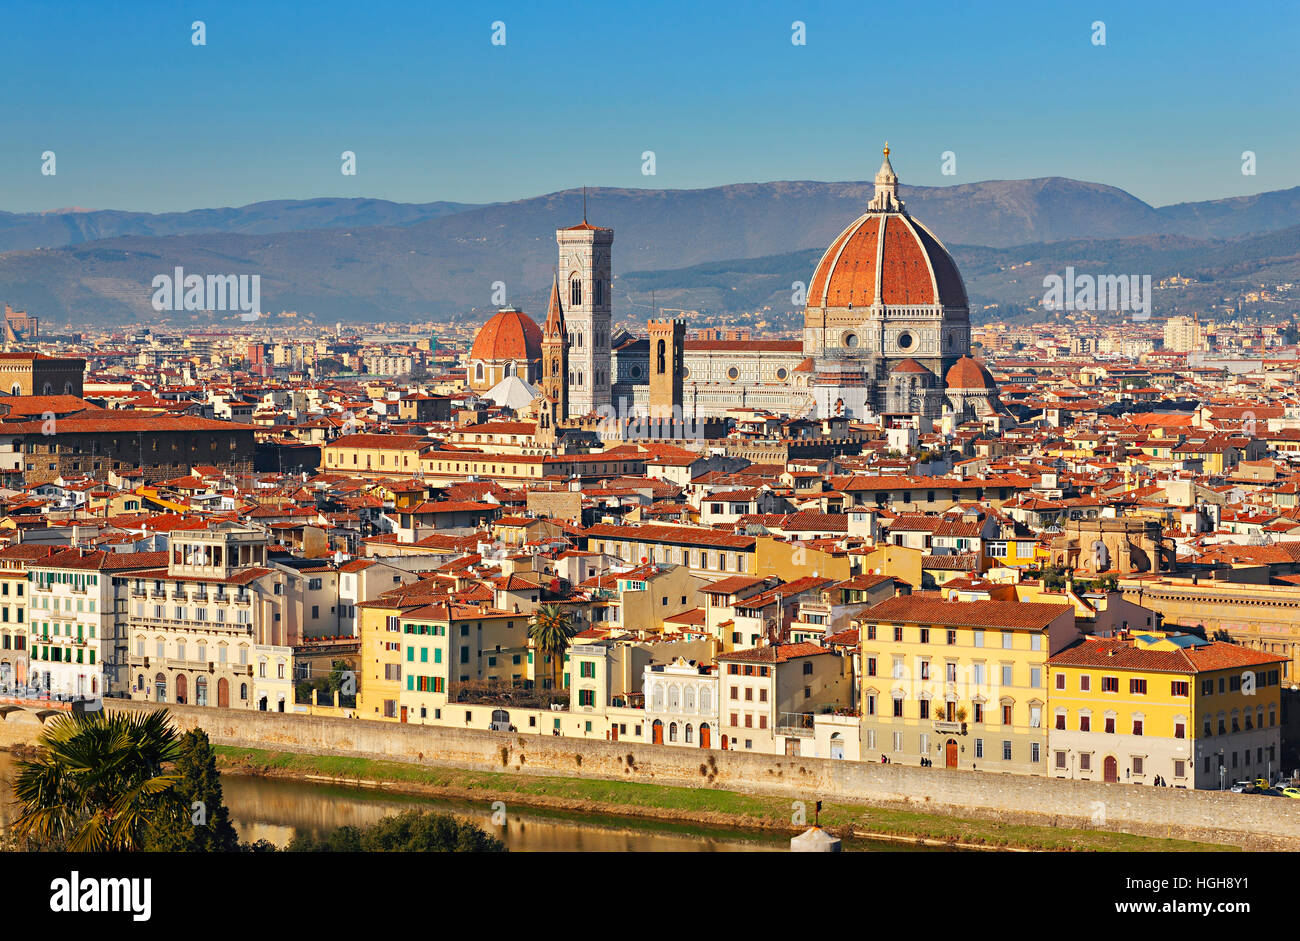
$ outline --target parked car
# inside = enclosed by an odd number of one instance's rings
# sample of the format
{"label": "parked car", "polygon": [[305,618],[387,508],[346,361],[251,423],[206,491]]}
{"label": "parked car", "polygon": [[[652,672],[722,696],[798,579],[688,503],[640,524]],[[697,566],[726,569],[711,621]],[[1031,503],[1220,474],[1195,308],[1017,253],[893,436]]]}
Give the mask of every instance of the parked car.
{"label": "parked car", "polygon": [[1254,780],[1254,785],[1259,788],[1268,788],[1273,785],[1266,779],[1261,777]]}
{"label": "parked car", "polygon": [[1300,788],[1294,787],[1285,787],[1280,790],[1282,796],[1294,799],[1300,799]]}
{"label": "parked car", "polygon": [[1247,793],[1253,786],[1251,781],[1245,780],[1235,782],[1230,788],[1230,791],[1234,793]]}

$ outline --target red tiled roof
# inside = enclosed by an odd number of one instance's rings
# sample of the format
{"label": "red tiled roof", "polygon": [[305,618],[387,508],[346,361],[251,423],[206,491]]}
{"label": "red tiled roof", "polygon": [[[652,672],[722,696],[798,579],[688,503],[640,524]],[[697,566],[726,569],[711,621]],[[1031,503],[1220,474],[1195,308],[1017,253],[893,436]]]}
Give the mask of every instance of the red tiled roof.
{"label": "red tiled roof", "polygon": [[998,630],[1041,630],[1062,614],[1074,612],[1074,605],[995,600],[951,601],[936,592],[920,592],[888,599],[864,611],[859,617],[868,620],[911,623],[925,625],[983,628]]}
{"label": "red tiled roof", "polygon": [[736,549],[752,549],[756,541],[754,537],[741,536],[705,528],[650,525],[638,525],[620,526],[605,524],[597,524],[588,528],[585,534],[590,537],[620,541],[638,542],[653,542]]}
{"label": "red tiled roof", "polygon": [[831,650],[816,644],[804,642],[805,643],[786,643],[753,648],[745,650],[719,654],[716,659],[720,661],[736,661],[770,663],[779,663],[802,657],[833,654]]}
{"label": "red tiled roof", "polygon": [[1052,656],[1048,663],[1055,667],[1099,667],[1169,673],[1198,673],[1288,662],[1287,656],[1253,650],[1222,641],[1172,650],[1155,650],[1139,647],[1127,640],[1087,637],[1080,642]]}

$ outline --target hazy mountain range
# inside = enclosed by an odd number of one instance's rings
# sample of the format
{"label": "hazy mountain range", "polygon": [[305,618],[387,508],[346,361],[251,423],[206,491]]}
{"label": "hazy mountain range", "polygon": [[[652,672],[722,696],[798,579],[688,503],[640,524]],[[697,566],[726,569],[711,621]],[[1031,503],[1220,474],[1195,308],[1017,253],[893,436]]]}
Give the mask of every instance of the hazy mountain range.
{"label": "hazy mountain range", "polygon": [[[990,304],[1035,306],[1044,294],[1043,279],[1049,273],[1061,274],[1069,264],[1082,274],[1151,274],[1155,283],[1174,274],[1193,279],[1193,284],[1154,295],[1157,315],[1175,308],[1189,311],[1244,286],[1300,281],[1300,225],[1285,230],[1230,240],[1208,240],[1166,235],[1143,236],[1120,239],[1081,239],[998,248],[948,243],[962,273],[977,320],[980,308]],[[651,297],[659,307],[745,311],[771,306],[776,312],[790,307],[792,283],[808,281],[824,249],[817,248],[770,256],[707,263],[682,269],[630,272],[618,280],[619,299],[648,309]]]}
{"label": "hazy mountain range", "polygon": [[[540,316],[555,260],[554,229],[582,220],[582,191],[571,190],[512,202],[480,205],[329,198],[256,203],[245,207],[161,214],[76,210],[0,215],[0,298],[50,321],[183,321],[191,315],[157,315],[149,304],[152,279],[178,266],[197,274],[260,274],[263,309],[309,312],[326,321],[482,317],[490,308],[493,282],[505,282],[507,301]],[[990,303],[1027,303],[1041,292],[1041,275],[1071,263],[1081,270],[1220,278],[1300,280],[1300,187],[1245,197],[1155,208],[1115,187],[1056,178],[901,188],[908,210],[943,239],[958,259],[975,308]],[[615,228],[615,317],[643,317],[649,289],[661,305],[727,311],[790,306],[790,282],[809,278],[820,251],[861,211],[873,191],[870,183],[774,182],[688,190],[590,189],[588,196],[590,222]]]}

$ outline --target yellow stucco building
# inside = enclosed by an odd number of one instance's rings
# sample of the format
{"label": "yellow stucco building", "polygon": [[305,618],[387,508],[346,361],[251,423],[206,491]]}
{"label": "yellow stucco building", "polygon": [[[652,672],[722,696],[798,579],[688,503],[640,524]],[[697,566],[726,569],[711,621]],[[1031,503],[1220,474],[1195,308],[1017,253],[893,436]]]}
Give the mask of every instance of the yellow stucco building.
{"label": "yellow stucco building", "polygon": [[1237,780],[1268,776],[1280,770],[1280,691],[1288,663],[1285,657],[1191,635],[1156,631],[1105,638],[1090,637],[1052,656],[1049,662],[1051,728],[1049,733],[1050,775],[1058,777],[1151,785],[1158,776],[1169,786],[1203,789],[1227,786]]}
{"label": "yellow stucco building", "polygon": [[932,591],[894,597],[867,610],[856,618],[860,639],[862,760],[917,764],[924,758],[941,767],[1046,775],[1047,657],[1079,639],[1073,605],[994,600],[954,601]]}

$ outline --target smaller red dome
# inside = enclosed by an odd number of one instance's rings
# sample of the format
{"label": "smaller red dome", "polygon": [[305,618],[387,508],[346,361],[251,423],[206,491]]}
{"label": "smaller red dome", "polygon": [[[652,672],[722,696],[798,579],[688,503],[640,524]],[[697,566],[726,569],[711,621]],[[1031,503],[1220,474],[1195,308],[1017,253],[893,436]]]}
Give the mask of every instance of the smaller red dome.
{"label": "smaller red dome", "polygon": [[930,370],[913,358],[908,358],[898,363],[890,372],[917,373],[930,373]]}
{"label": "smaller red dome", "polygon": [[965,355],[955,362],[946,374],[945,383],[948,389],[996,389],[996,382],[986,368],[970,357]]}
{"label": "smaller red dome", "polygon": [[515,308],[504,308],[487,321],[477,334],[470,353],[470,359],[487,361],[526,360],[540,359],[542,335],[539,326],[527,315]]}

